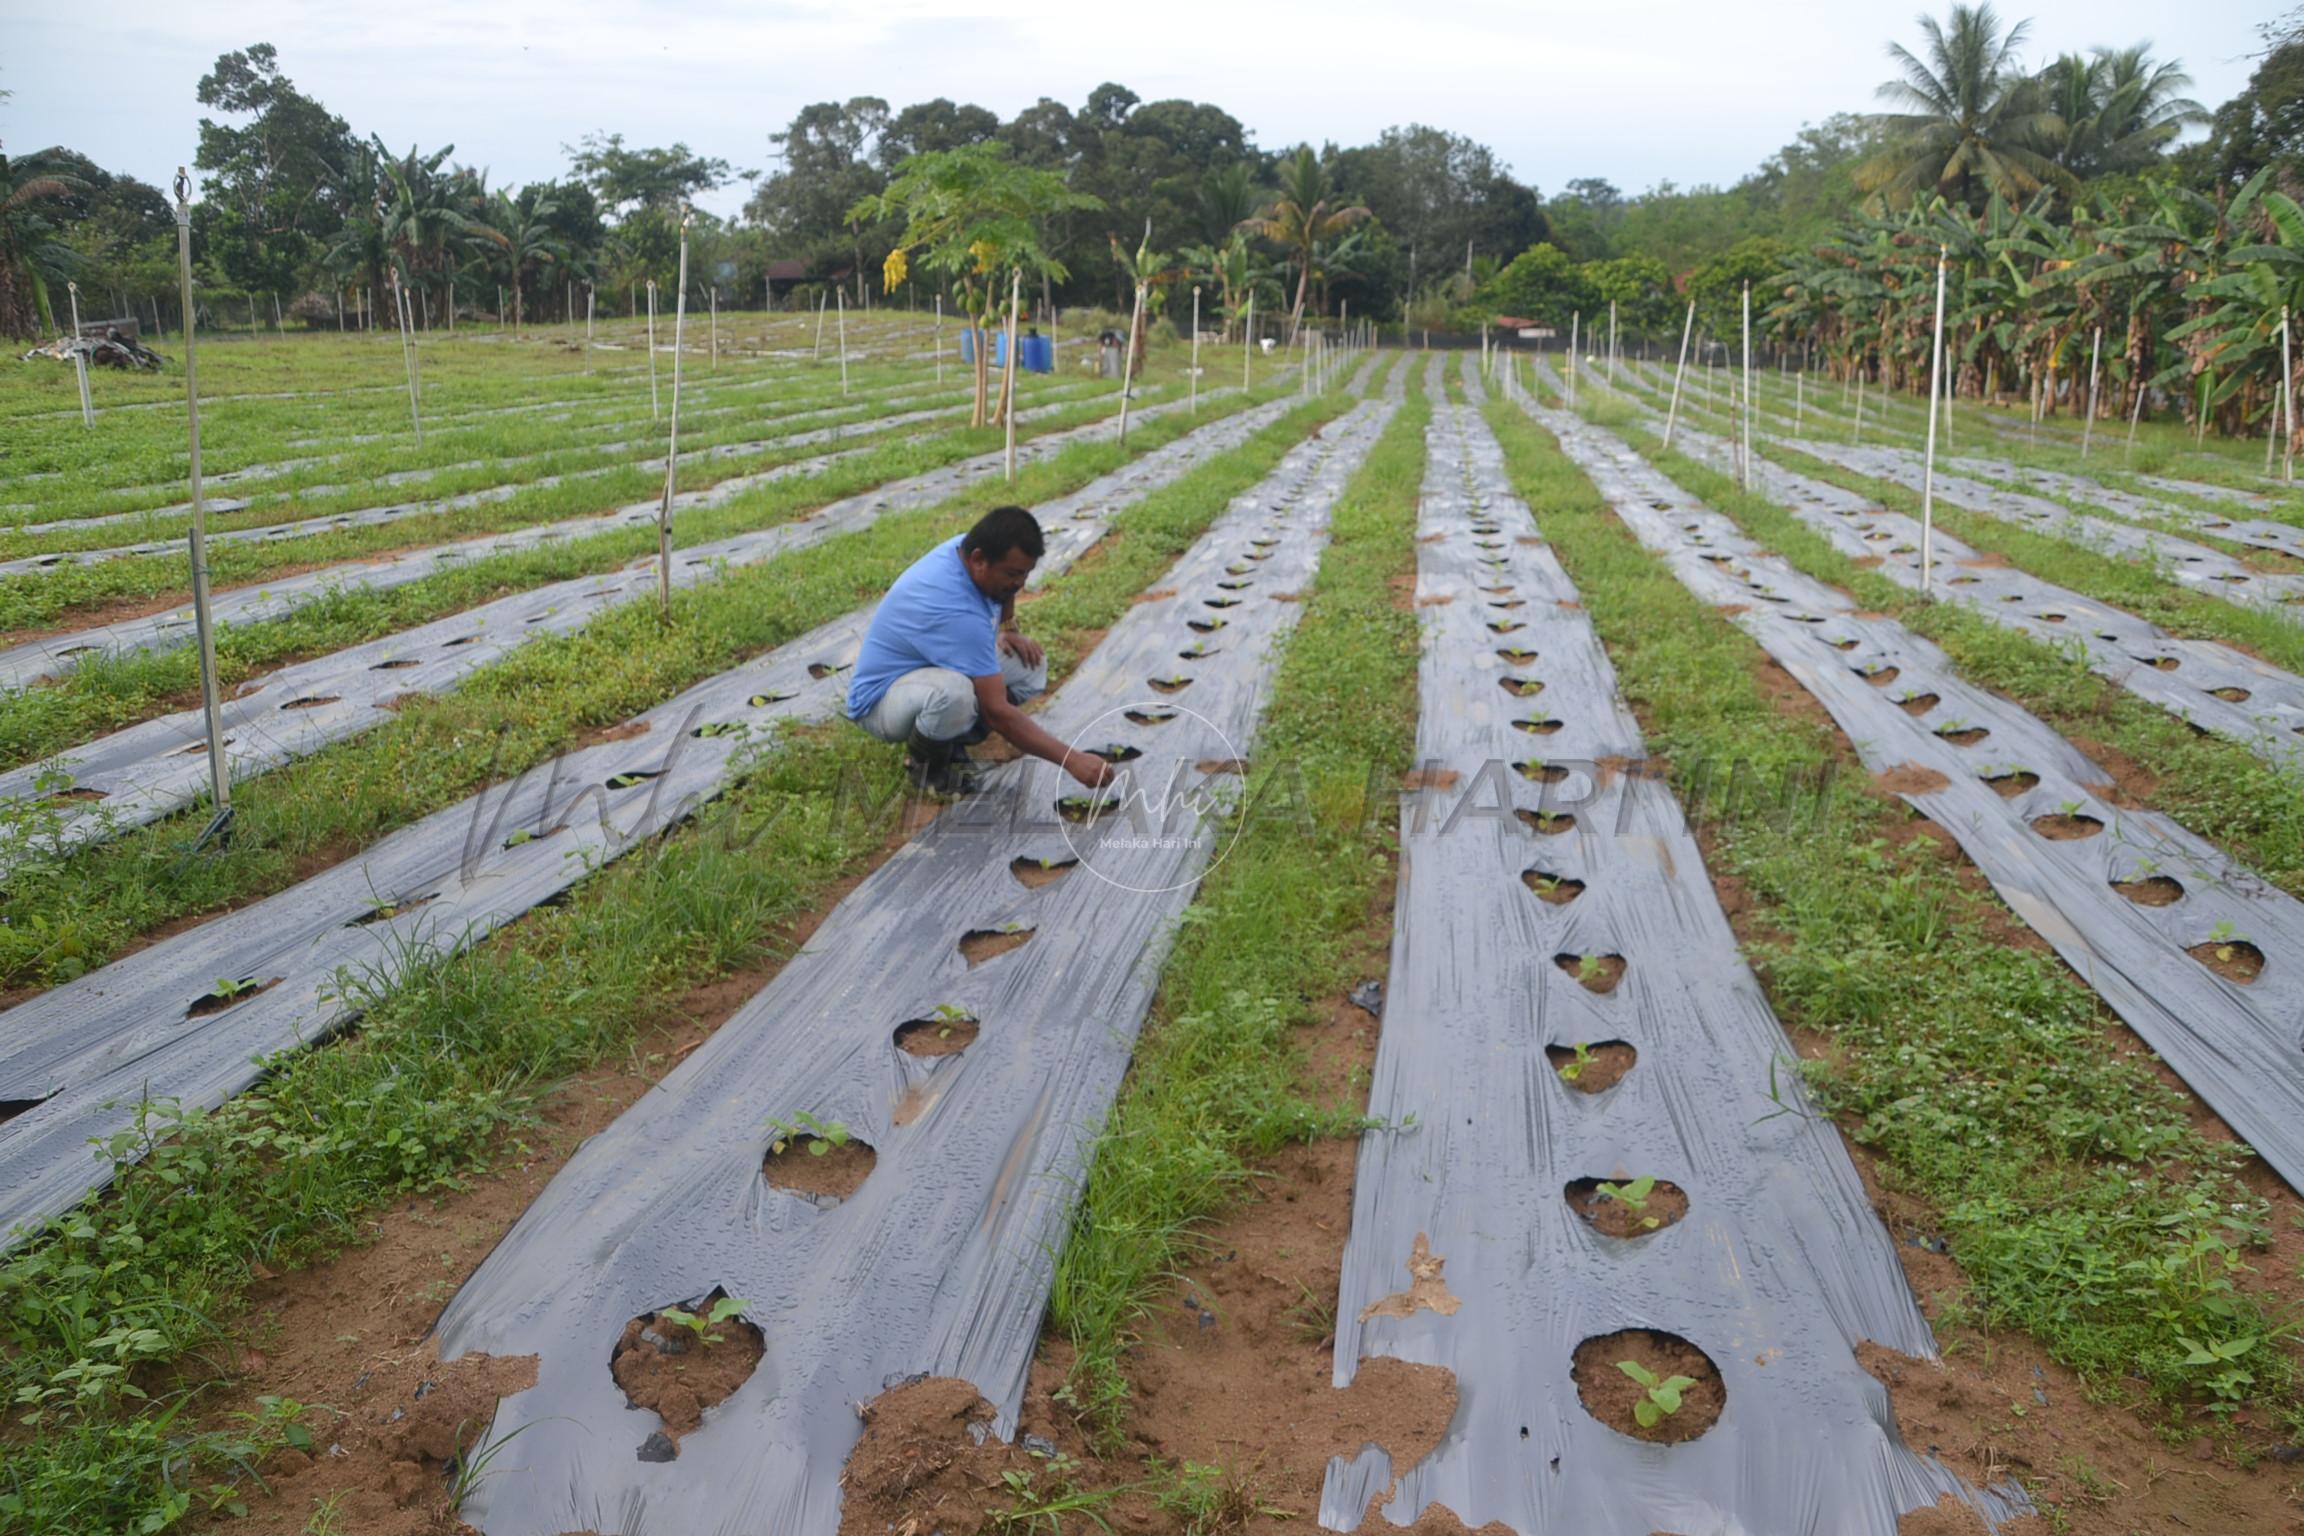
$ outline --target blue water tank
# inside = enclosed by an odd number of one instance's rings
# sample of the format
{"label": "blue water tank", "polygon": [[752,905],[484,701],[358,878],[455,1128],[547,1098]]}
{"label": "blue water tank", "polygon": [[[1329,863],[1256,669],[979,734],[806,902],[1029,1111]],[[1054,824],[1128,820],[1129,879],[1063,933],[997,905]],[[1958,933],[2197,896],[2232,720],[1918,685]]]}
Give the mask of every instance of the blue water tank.
{"label": "blue water tank", "polygon": [[[1018,349],[1024,370],[1045,374],[1054,372],[1054,338],[1034,335],[1020,337]],[[1007,339],[1004,329],[992,332],[992,366],[1003,369],[1007,366]],[[962,363],[973,363],[975,356],[975,327],[964,327],[960,334],[960,355]]]}

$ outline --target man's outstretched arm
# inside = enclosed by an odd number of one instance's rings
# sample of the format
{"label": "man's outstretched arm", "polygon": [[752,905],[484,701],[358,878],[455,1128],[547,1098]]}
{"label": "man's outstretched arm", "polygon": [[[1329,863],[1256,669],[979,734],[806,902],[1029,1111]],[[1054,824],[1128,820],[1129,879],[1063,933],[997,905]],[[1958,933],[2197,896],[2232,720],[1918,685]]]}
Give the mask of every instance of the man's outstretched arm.
{"label": "man's outstretched arm", "polygon": [[1088,788],[1103,787],[1117,772],[1106,759],[1092,751],[1072,746],[1047,733],[1007,697],[1005,679],[997,674],[972,678],[981,719],[989,730],[1001,736],[1025,754],[1055,763]]}

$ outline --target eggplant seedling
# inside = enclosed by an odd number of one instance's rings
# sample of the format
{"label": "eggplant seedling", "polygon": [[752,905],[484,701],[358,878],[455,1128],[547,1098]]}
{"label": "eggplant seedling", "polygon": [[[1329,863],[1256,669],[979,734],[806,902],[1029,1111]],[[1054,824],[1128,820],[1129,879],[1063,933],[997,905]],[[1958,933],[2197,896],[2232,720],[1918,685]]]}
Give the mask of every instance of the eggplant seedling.
{"label": "eggplant seedling", "polygon": [[2215,945],[2217,960],[2229,963],[2233,958],[2235,946],[2241,943],[2249,942],[2246,935],[2238,930],[2230,920],[2220,920],[2211,930],[2209,942]]}
{"label": "eggplant seedling", "polygon": [[807,1112],[798,1112],[790,1120],[772,1119],[768,1127],[777,1134],[770,1147],[771,1155],[780,1155],[793,1143],[804,1143],[810,1156],[823,1156],[849,1142],[851,1135],[844,1123],[837,1120],[826,1122]]}
{"label": "eggplant seedling", "polygon": [[1644,1389],[1643,1396],[1634,1403],[1634,1417],[1640,1427],[1651,1429],[1681,1409],[1684,1391],[1695,1384],[1695,1378],[1679,1375],[1661,1378],[1634,1360],[1617,1361],[1617,1368]]}
{"label": "eggplant seedling", "polygon": [[1575,1084],[1593,1063],[1594,1058],[1586,1042],[1579,1041],[1573,1045],[1574,1059],[1557,1067],[1558,1076],[1565,1082]]}
{"label": "eggplant seedling", "polygon": [[1642,1213],[1641,1227],[1652,1231],[1661,1225],[1660,1218],[1645,1215],[1649,1198],[1657,1182],[1656,1176],[1642,1176],[1622,1185],[1607,1181],[1599,1181],[1596,1187],[1599,1194],[1623,1204],[1636,1213]]}
{"label": "eggplant seedling", "polygon": [[707,1313],[700,1315],[675,1307],[664,1307],[659,1314],[661,1318],[688,1330],[699,1345],[706,1346],[722,1342],[725,1336],[715,1331],[720,1325],[738,1316],[750,1304],[741,1298],[722,1297],[712,1305]]}

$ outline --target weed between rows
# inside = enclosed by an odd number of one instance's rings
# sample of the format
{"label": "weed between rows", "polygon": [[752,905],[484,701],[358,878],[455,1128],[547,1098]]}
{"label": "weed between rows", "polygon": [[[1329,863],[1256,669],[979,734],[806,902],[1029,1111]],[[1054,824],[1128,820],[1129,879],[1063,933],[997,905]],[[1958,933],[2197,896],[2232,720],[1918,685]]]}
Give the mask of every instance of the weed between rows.
{"label": "weed between rows", "polygon": [[[1510,405],[1488,408],[1513,477],[1579,588],[1654,752],[1671,765],[1750,761],[1769,777],[1802,778],[1828,799],[1833,838],[1733,797],[1712,806],[1710,860],[1745,883],[1769,932],[1745,944],[1787,1025],[1830,1038],[1830,1059],[1802,1063],[1804,1076],[1850,1137],[1876,1153],[1883,1178],[1933,1206],[1969,1289],[1935,1299],[1939,1330],[1964,1322],[2019,1327],[2107,1392],[2156,1403],[2171,1428],[2189,1418],[2223,1419],[2246,1405],[2295,1429],[2304,1422],[2288,1326],[2246,1287],[2249,1256],[2266,1242],[2265,1207],[2234,1177],[2245,1153],[2193,1131],[2181,1096],[2112,1047],[2095,997],[2050,953],[1995,942],[1990,898],[1966,889],[1924,838],[1900,843],[1892,824],[1909,813],[1832,770],[1846,754],[1828,727],[1780,714],[1755,678],[1762,653],[1643,550],[1545,432]],[[1757,535],[1806,562],[1794,528],[1770,527]]]}
{"label": "weed between rows", "polygon": [[[405,1194],[451,1194],[498,1160],[531,1156],[528,1135],[558,1081],[638,1047],[695,986],[784,950],[782,935],[890,837],[903,814],[899,752],[837,725],[791,730],[752,760],[745,778],[697,824],[593,876],[560,907],[541,909],[475,952],[419,968],[386,994],[355,976],[340,982],[367,1010],[358,1029],[333,1045],[278,1059],[265,1086],[210,1113],[178,1116],[157,1105],[111,1151],[126,1162],[112,1191],[0,1265],[0,1378],[32,1431],[0,1438],[0,1528],[57,1536],[101,1529],[161,1531],[195,1509],[229,1507],[258,1455],[299,1435],[302,1405],[280,1402],[254,1423],[192,1428],[204,1354],[226,1338],[221,1323],[243,1307],[253,1265],[290,1269],[360,1243],[372,1212]],[[1297,412],[1119,515],[1094,571],[1157,562],[1156,550],[1191,538],[1340,402],[1324,401]],[[873,557],[896,566],[969,513],[964,506],[908,515],[881,526]],[[1101,578],[1092,598],[1070,590],[1079,577],[1057,577],[1041,601],[1088,629],[1116,620],[1133,591]],[[1116,447],[1091,444],[1017,489],[1036,499],[1117,463]],[[803,588],[821,602],[855,603],[855,583],[887,578],[859,561],[823,571]],[[622,642],[613,641],[558,673],[607,666]],[[503,678],[493,692],[510,701],[532,695],[533,683]],[[781,594],[804,586],[788,571],[772,587]]]}
{"label": "weed between rows", "polygon": [[1292,1034],[1347,982],[1343,969],[1373,898],[1393,877],[1394,830],[1390,789],[1410,765],[1415,730],[1417,633],[1413,615],[1393,606],[1388,579],[1414,568],[1414,529],[1429,406],[1412,392],[1335,507],[1329,543],[1299,626],[1288,640],[1252,758],[1250,805],[1281,792],[1304,797],[1310,819],[1249,816],[1246,829],[1188,909],[1125,1086],[1095,1144],[1086,1191],[1056,1269],[1049,1324],[1072,1344],[1076,1359],[1061,1398],[1106,1445],[1117,1443],[1128,1401],[1127,1356],[1153,1300],[1194,1246],[1193,1228],[1244,1196],[1254,1181],[1253,1160],[1293,1141],[1350,1133],[1363,1125],[1363,1106],[1315,1103]]}

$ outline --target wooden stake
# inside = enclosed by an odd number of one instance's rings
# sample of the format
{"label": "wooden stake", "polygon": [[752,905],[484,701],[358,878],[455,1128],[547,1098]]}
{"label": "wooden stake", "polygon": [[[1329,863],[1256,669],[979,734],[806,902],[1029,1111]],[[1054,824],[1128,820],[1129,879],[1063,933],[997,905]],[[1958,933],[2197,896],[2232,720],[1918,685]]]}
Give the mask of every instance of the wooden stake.
{"label": "wooden stake", "polygon": [[1943,364],[1943,329],[1946,291],[1947,251],[1940,247],[1929,391],[1928,427],[1924,460],[1921,563],[1924,595],[1932,592],[1933,475],[1937,438],[1937,408]]}
{"label": "wooden stake", "polygon": [[[1017,475],[1016,440],[1016,413],[1019,401],[1020,363],[1018,336],[1021,267],[1012,270],[1011,307],[1007,332],[1004,423],[1006,479],[1013,484]],[[1125,403],[1124,399],[1122,437],[1125,442]]]}
{"label": "wooden stake", "polygon": [[[1143,311],[1145,296],[1144,284],[1138,283],[1136,290],[1129,334],[1124,346],[1124,364],[1122,406],[1119,424],[1119,443],[1125,448],[1130,417],[1130,397],[1132,386],[1135,339]],[[1011,367],[1015,360],[1011,357]]]}
{"label": "wooden stake", "polygon": [[2092,440],[2093,424],[2097,414],[2099,394],[2099,375],[2102,333],[2102,328],[2098,325],[2093,334],[2088,396],[2088,406],[2080,454],[2082,461],[2087,458]]}
{"label": "wooden stake", "polygon": [[1695,304],[1692,300],[1687,306],[1684,322],[1683,337],[1675,373],[1663,444],[1665,450],[1669,451],[1676,424],[1678,406],[1682,397],[1682,392],[1692,334]]}
{"label": "wooden stake", "polygon": [[187,407],[190,487],[193,517],[189,538],[189,559],[211,792],[215,809],[213,818],[199,839],[202,844],[226,828],[232,816],[229,778],[221,718],[206,553],[206,512],[201,462],[198,389],[196,381],[195,336],[190,238],[189,178],[181,166],[175,179],[180,291],[185,321],[183,336]]}
{"label": "wooden stake", "polygon": [[677,467],[677,432],[683,370],[683,353],[688,237],[692,214],[684,208],[676,301],[674,363],[671,416],[667,443],[665,481],[659,516],[659,590],[661,615],[669,621],[673,541],[672,519]]}

